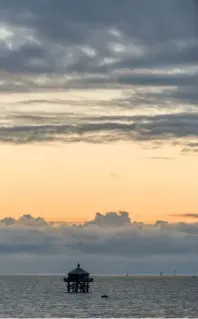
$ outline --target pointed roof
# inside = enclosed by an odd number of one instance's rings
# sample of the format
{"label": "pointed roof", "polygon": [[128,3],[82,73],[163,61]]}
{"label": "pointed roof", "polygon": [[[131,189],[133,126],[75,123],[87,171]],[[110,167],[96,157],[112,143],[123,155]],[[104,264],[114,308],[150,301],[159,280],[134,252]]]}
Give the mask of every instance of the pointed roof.
{"label": "pointed roof", "polygon": [[82,274],[86,275],[89,275],[89,273],[83,269],[79,267],[81,266],[80,265],[78,262],[77,267],[78,268],[76,268],[67,274],[72,275],[84,275]]}

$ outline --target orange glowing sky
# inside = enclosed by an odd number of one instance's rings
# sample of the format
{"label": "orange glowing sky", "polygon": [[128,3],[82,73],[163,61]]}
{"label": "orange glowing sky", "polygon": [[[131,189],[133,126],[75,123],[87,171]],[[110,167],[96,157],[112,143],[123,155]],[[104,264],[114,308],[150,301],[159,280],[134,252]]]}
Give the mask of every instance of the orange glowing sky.
{"label": "orange glowing sky", "polygon": [[31,214],[35,216],[42,216],[46,219],[51,220],[82,221],[94,218],[96,212],[102,212],[124,210],[128,211],[132,220],[147,222],[153,222],[158,219],[167,220],[171,222],[179,219],[169,215],[197,212],[198,207],[197,200],[198,172],[195,168],[197,156],[181,156],[179,148],[169,146],[158,149],[142,149],[132,142],[120,142],[115,144],[104,144],[98,145],[82,143],[47,145],[1,145],[0,160],[0,174],[1,178],[0,182],[1,194],[0,205],[1,217],[7,216],[18,217],[23,214]]}

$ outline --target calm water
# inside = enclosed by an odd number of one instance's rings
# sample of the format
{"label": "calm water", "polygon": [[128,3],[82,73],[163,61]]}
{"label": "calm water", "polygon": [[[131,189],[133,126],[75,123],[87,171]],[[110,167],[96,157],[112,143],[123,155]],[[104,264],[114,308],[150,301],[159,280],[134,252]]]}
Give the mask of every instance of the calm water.
{"label": "calm water", "polygon": [[[169,277],[161,276],[163,277],[140,276],[132,277],[96,277],[92,289],[92,293],[86,294],[67,294],[62,277],[54,276],[2,276],[0,279],[1,290],[0,301],[0,317],[101,317],[198,317],[198,278],[173,276]],[[111,297],[108,300],[100,299],[103,293],[107,294]]]}

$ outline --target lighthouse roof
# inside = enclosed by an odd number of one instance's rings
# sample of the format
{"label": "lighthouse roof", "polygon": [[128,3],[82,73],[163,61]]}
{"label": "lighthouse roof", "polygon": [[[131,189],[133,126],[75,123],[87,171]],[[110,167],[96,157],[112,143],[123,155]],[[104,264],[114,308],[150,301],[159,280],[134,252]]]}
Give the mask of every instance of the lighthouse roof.
{"label": "lighthouse roof", "polygon": [[80,265],[78,262],[77,267],[78,268],[76,268],[67,274],[72,275],[89,275],[89,273],[80,267]]}

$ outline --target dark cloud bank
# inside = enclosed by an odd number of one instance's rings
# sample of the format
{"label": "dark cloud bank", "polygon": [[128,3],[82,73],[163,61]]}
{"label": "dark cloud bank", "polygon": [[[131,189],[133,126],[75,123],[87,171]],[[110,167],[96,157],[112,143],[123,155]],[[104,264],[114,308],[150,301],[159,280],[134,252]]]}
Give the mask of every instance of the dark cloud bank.
{"label": "dark cloud bank", "polygon": [[[109,107],[118,107],[122,110],[140,109],[147,106],[152,113],[154,108],[159,110],[166,106],[166,113],[159,116],[133,118],[126,120],[122,116],[116,121],[112,117],[88,119],[84,117],[69,123],[61,121],[57,123],[48,123],[48,118],[43,118],[41,114],[31,114],[37,117],[30,126],[28,119],[26,125],[19,125],[14,115],[12,124],[8,126],[2,125],[0,132],[0,142],[12,143],[51,142],[55,141],[70,142],[84,141],[93,143],[110,142],[119,140],[162,141],[193,139],[197,139],[198,61],[198,18],[197,1],[189,0],[168,0],[164,1],[154,0],[126,0],[122,1],[114,0],[85,0],[81,3],[77,0],[16,0],[1,0],[0,5],[1,33],[0,42],[0,89],[1,93],[10,92],[28,92],[66,90],[78,88],[84,90],[97,88],[104,89],[109,88],[114,89],[118,88],[132,90],[128,95],[117,101],[113,100],[105,104],[108,113]],[[198,150],[192,144],[184,150]],[[173,115],[172,110],[177,108],[181,111]],[[90,115],[93,107],[90,106]]]}
{"label": "dark cloud bank", "polygon": [[[4,126],[0,127],[0,140],[5,143],[20,144],[44,142],[51,142],[56,141],[69,143],[74,142],[87,142],[91,143],[114,142],[122,140],[127,141],[132,140],[138,142],[155,142],[161,144],[169,142],[173,144],[177,143],[184,146],[183,152],[191,150],[196,152],[198,149],[197,142],[191,142],[187,139],[190,137],[196,141],[198,134],[198,113],[185,112],[176,114],[148,115],[118,116],[95,116],[91,117],[70,115],[69,116],[62,114],[58,117],[57,115],[14,115],[13,116],[19,124],[12,126]],[[35,124],[27,125],[28,121],[35,122]]]}
{"label": "dark cloud bank", "polygon": [[7,218],[1,220],[0,227],[0,249],[1,273],[63,273],[74,266],[79,259],[84,267],[95,273],[125,273],[128,271],[134,273],[159,273],[160,271],[171,273],[176,268],[178,273],[195,273],[198,271],[197,267],[198,257],[197,253],[198,249],[198,223],[194,223],[188,224],[179,222],[174,224],[170,224],[165,221],[158,221],[152,225],[131,221],[127,212],[122,211],[120,212],[110,212],[105,214],[97,213],[94,220],[87,222],[82,225],[77,225],[69,226],[65,224],[47,222],[41,218],[35,218],[30,215],[24,215],[18,220]]}

